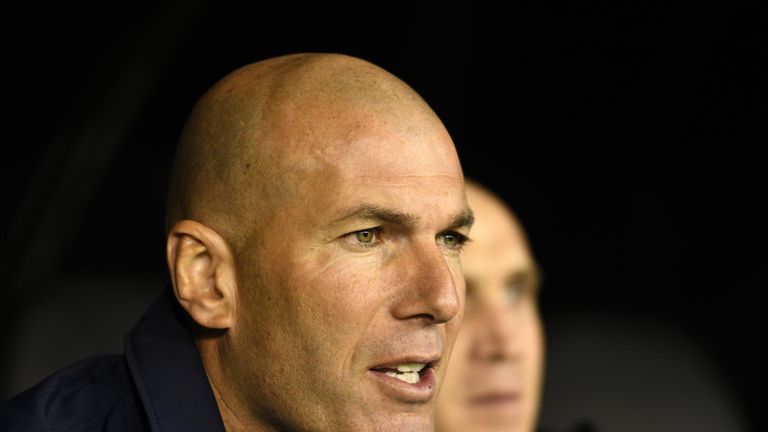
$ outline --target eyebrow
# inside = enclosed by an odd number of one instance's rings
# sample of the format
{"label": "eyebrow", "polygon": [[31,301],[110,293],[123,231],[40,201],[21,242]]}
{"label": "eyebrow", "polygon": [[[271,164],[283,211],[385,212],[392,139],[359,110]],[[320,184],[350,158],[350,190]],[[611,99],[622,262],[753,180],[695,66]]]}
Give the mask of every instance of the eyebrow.
{"label": "eyebrow", "polygon": [[530,265],[522,269],[517,270],[511,275],[510,280],[519,279],[528,285],[536,295],[541,291],[541,268],[536,262],[532,262]]}
{"label": "eyebrow", "polygon": [[413,225],[418,221],[418,217],[412,214],[385,208],[370,204],[363,204],[346,211],[345,214],[331,223],[336,224],[356,219],[361,220],[376,220],[395,224],[406,225]]}
{"label": "eyebrow", "polygon": [[[345,211],[344,215],[332,222],[333,225],[352,220],[374,220],[407,226],[415,225],[418,221],[419,217],[413,214],[394,210],[370,204],[363,204]],[[464,227],[470,227],[474,222],[474,216],[470,208],[465,208],[451,220],[448,229]]]}
{"label": "eyebrow", "polygon": [[475,220],[474,214],[470,208],[465,208],[455,217],[454,217],[452,222],[449,226],[449,228],[453,228],[470,227],[474,224]]}

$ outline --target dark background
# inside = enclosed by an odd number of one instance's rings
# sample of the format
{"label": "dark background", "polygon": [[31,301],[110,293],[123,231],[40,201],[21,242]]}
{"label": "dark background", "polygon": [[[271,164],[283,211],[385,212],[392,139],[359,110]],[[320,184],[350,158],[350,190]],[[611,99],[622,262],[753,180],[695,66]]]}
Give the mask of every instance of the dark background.
{"label": "dark background", "polygon": [[[501,194],[519,214],[545,273],[542,307],[545,322],[571,312],[633,314],[674,323],[710,357],[743,410],[751,430],[766,430],[760,403],[765,355],[759,352],[763,322],[765,267],[764,158],[757,153],[765,145],[766,59],[766,19],[758,3],[601,1],[516,3],[504,9],[479,3],[461,6],[389,2],[343,5],[282,3],[263,6],[196,0],[185,2],[135,2],[15,3],[2,16],[3,149],[0,176],[3,186],[0,336],[3,370],[14,370],[13,353],[35,313],[50,319],[59,331],[85,314],[68,306],[97,298],[109,305],[110,285],[155,293],[165,278],[163,216],[166,183],[175,140],[194,101],[218,79],[241,65],[276,55],[307,51],[340,52],[363,57],[394,73],[415,88],[431,104],[454,137],[466,174]],[[59,305],[41,312],[32,309],[42,301]],[[2,396],[15,389],[5,373]],[[68,350],[66,341],[57,337],[54,351]]]}

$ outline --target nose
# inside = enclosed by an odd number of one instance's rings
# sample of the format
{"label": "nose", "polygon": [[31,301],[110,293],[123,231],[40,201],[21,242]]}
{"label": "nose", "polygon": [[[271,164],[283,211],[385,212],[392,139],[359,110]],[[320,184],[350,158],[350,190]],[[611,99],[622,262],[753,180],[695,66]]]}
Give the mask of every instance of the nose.
{"label": "nose", "polygon": [[479,312],[480,318],[477,326],[478,330],[475,334],[473,354],[480,359],[488,361],[499,361],[513,358],[518,354],[519,348],[517,343],[519,338],[515,336],[517,326],[520,324],[516,322],[517,311],[512,311],[507,308],[494,305],[490,305]]}
{"label": "nose", "polygon": [[422,319],[432,324],[437,324],[447,322],[457,315],[462,306],[458,289],[464,290],[463,276],[457,270],[456,281],[449,262],[436,245],[415,248],[414,253],[401,256],[398,265],[399,269],[398,276],[400,289],[393,307],[393,315],[398,319]]}

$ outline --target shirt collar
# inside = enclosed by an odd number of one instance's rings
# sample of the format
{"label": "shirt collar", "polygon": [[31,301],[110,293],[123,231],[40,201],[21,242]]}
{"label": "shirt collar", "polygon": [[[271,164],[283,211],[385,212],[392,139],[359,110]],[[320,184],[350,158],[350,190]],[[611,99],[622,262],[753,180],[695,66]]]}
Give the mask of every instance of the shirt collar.
{"label": "shirt collar", "polygon": [[131,374],[142,399],[152,431],[225,432],[221,416],[191,332],[185,322],[186,314],[178,304],[171,290],[167,289],[147,311],[125,339],[125,352]]}

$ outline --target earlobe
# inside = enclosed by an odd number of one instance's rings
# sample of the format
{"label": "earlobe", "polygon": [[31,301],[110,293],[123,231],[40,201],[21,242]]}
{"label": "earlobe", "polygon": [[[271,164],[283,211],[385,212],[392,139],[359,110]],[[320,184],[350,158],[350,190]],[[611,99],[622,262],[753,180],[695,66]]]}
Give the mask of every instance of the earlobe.
{"label": "earlobe", "polygon": [[212,229],[198,222],[187,220],[182,220],[174,225],[169,234],[167,242],[167,260],[175,294],[180,304],[189,314],[193,320],[205,328],[216,329],[228,329],[233,325],[237,294],[234,257],[226,241]]}

